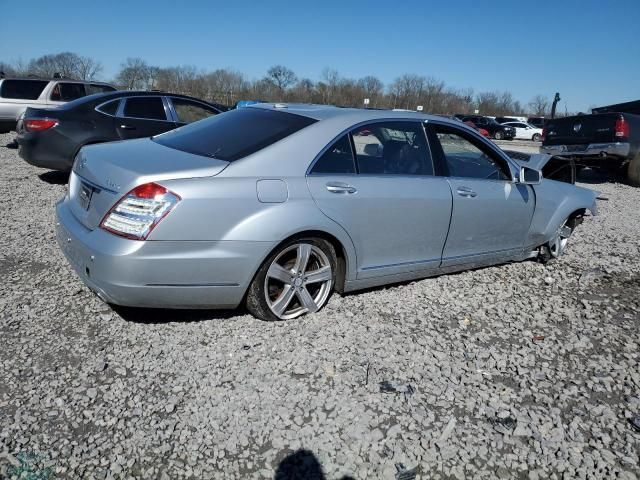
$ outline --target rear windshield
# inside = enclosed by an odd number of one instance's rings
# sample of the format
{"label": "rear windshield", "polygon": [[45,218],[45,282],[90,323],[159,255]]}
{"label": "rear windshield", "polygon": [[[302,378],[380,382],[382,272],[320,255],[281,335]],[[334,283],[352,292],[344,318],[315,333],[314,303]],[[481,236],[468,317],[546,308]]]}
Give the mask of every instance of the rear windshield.
{"label": "rear windshield", "polygon": [[45,80],[4,80],[0,89],[0,97],[5,98],[15,99],[34,100],[38,99],[40,95],[49,82]]}
{"label": "rear windshield", "polygon": [[316,120],[307,117],[294,114],[249,107],[231,111],[205,119],[152,138],[154,141],[165,146],[190,153],[228,161],[234,161],[256,152],[316,122]]}

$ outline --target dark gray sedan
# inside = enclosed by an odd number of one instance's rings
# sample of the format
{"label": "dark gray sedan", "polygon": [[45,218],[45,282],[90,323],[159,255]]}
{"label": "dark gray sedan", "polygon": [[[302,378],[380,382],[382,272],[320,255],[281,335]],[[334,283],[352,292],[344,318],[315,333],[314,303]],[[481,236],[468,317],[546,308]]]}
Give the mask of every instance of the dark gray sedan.
{"label": "dark gray sedan", "polygon": [[69,171],[78,152],[83,146],[111,141],[150,137],[219,113],[224,110],[220,107],[188,96],[155,92],[116,91],[111,93],[91,95],[73,101],[54,109],[27,108],[23,118],[19,120],[17,128],[19,149],[19,155],[31,165],[54,170]]}

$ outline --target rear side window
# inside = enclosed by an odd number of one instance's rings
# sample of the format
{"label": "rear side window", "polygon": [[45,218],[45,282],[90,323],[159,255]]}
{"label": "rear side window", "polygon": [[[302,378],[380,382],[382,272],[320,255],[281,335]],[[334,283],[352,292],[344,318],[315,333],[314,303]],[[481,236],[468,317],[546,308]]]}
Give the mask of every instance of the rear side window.
{"label": "rear side window", "polygon": [[171,98],[171,100],[178,118],[178,122],[191,123],[212,116],[218,113],[215,109],[212,108],[199,103],[184,99],[178,98]]}
{"label": "rear side window", "polygon": [[103,113],[113,116],[115,116],[116,113],[120,102],[120,99],[116,99],[106,103],[97,107],[97,110]]}
{"label": "rear side window", "polygon": [[251,107],[247,107],[223,113],[152,138],[158,143],[165,146],[190,153],[228,161],[237,160],[263,149],[316,122],[314,119],[300,115]]}
{"label": "rear side window", "polygon": [[137,97],[126,99],[126,102],[124,110],[124,116],[128,117],[144,119],[166,120],[166,116],[163,103],[161,97]]}
{"label": "rear side window", "polygon": [[358,128],[352,132],[358,170],[359,174],[417,175],[434,175],[433,166],[423,127],[420,122],[400,122],[386,122],[369,124]]}
{"label": "rear side window", "polygon": [[4,80],[0,89],[0,97],[10,99],[15,99],[34,100],[38,99],[40,95],[49,82],[48,81],[34,80]]}
{"label": "rear side window", "polygon": [[57,83],[53,88],[50,96],[50,100],[55,101],[61,101],[66,102],[74,100],[86,96],[86,92],[83,84],[73,83]]}
{"label": "rear side window", "polygon": [[95,84],[88,84],[87,86],[86,84],[87,93],[88,95],[100,93],[104,93],[114,91],[116,89],[110,86]]}
{"label": "rear side window", "polygon": [[344,135],[325,151],[315,164],[311,172],[313,174],[356,174],[354,161],[350,141],[348,135]]}

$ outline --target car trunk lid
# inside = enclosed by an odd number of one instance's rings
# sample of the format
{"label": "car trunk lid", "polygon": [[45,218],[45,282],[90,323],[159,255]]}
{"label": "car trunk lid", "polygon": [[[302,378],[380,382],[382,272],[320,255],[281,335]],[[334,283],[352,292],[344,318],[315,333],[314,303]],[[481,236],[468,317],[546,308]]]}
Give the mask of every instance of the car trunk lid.
{"label": "car trunk lid", "polygon": [[616,123],[621,119],[621,114],[617,113],[607,113],[603,114],[581,115],[547,120],[545,127],[545,137],[543,145],[547,146],[552,145],[565,145],[576,146],[570,150],[578,150],[581,145],[584,149],[588,144],[597,143],[606,143],[620,141],[616,136]]}
{"label": "car trunk lid", "polygon": [[88,146],[82,149],[76,158],[69,184],[69,200],[73,214],[84,226],[90,229],[96,228],[111,207],[136,186],[151,182],[156,182],[162,184],[162,180],[205,177],[217,175],[227,166],[228,162],[183,152],[163,146],[148,139],[135,140]]}

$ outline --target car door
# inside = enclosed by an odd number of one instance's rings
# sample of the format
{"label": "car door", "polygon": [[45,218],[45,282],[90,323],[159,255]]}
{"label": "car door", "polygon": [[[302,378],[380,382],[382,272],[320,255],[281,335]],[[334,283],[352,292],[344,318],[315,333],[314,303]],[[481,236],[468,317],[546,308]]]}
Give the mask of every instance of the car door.
{"label": "car door", "polygon": [[467,265],[483,265],[520,256],[534,211],[535,203],[532,187],[512,181],[512,174],[507,160],[482,139],[469,132],[464,131],[454,126],[435,123],[428,126],[435,156],[441,161],[452,191],[453,207],[448,237],[443,251],[442,266]]}
{"label": "car door", "polygon": [[173,111],[174,120],[178,126],[186,125],[186,124],[201,120],[220,113],[218,110],[206,104],[188,99],[177,97],[169,97]]}
{"label": "car door", "polygon": [[406,121],[370,122],[337,139],[320,155],[306,178],[312,195],[321,210],[345,229],[355,244],[357,256],[357,278],[362,279],[416,271],[420,272],[439,268],[441,254],[449,224],[451,209],[451,191],[445,178],[436,176],[422,123]]}
{"label": "car door", "polygon": [[124,98],[119,109],[115,125],[119,138],[123,139],[142,138],[160,134],[175,128],[176,124],[167,116],[167,109],[163,97],[159,96],[136,96]]}

